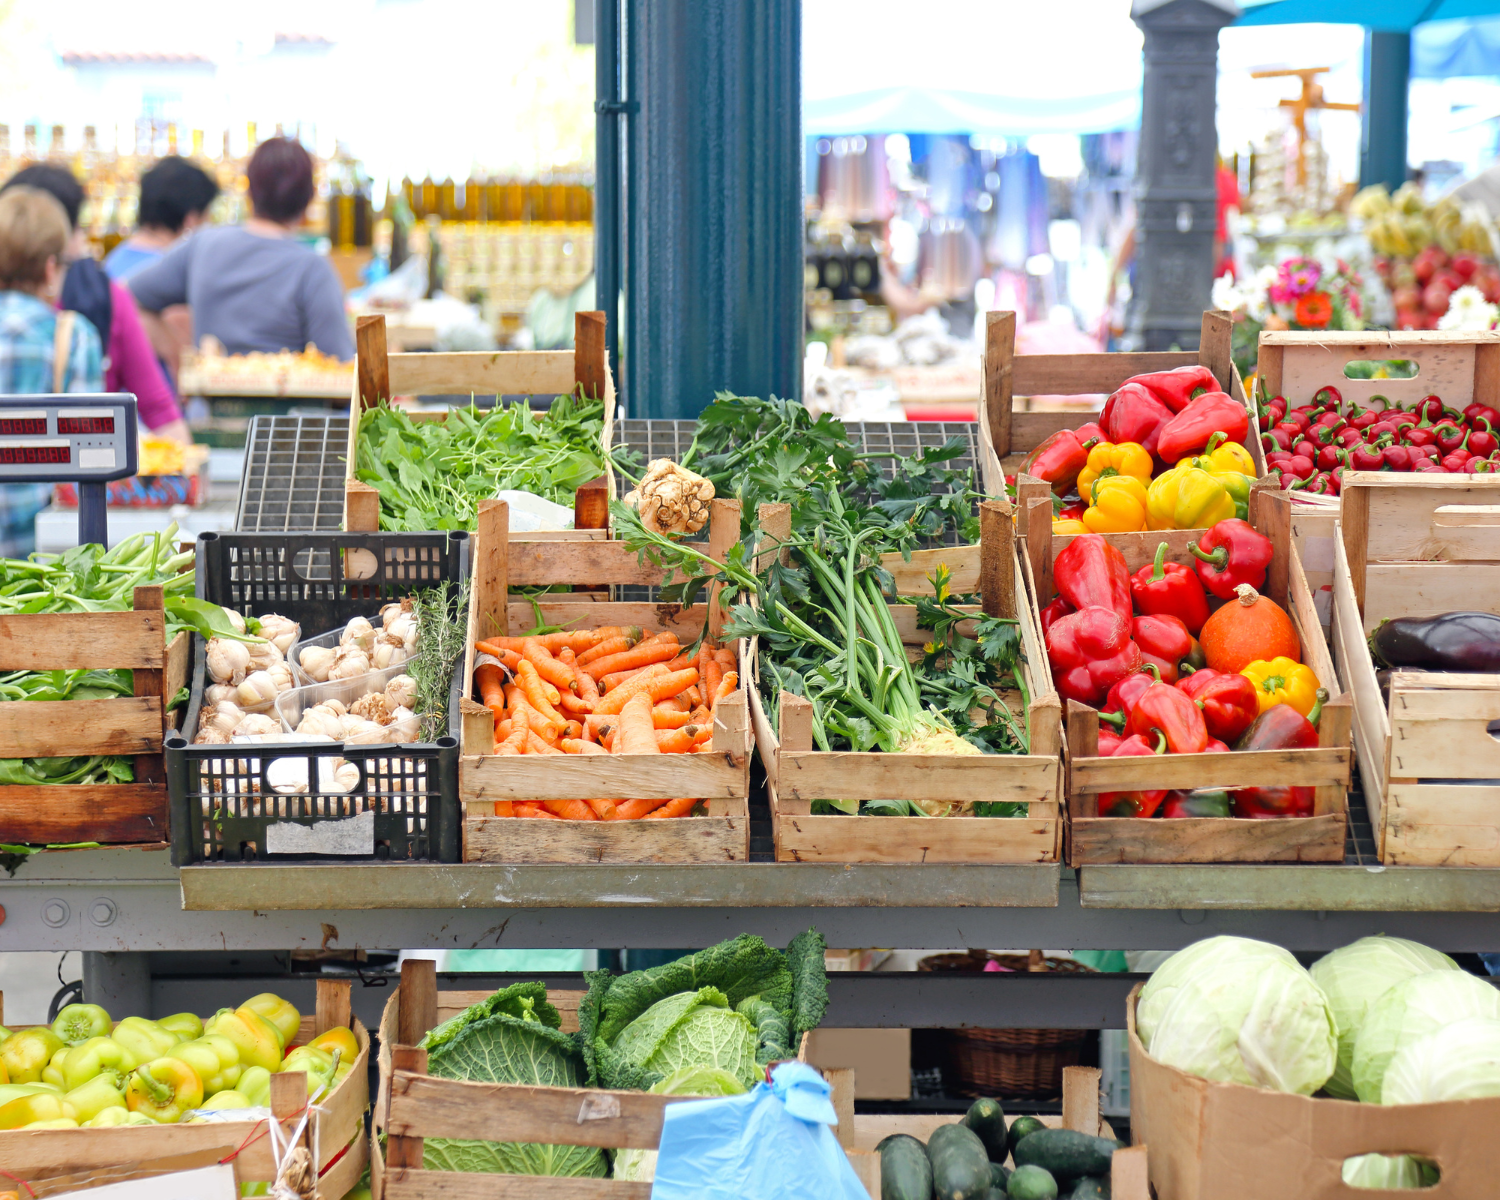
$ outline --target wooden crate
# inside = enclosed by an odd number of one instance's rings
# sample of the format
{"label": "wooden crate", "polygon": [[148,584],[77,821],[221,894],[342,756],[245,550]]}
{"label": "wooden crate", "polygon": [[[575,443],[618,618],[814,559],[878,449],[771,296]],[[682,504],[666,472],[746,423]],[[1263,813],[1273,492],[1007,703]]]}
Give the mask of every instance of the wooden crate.
{"label": "wooden crate", "polygon": [[[528,532],[527,541],[601,540],[608,536],[608,503],[614,495],[614,476],[609,456],[615,416],[615,390],[607,362],[604,312],[575,313],[575,349],[562,351],[387,353],[385,316],[360,316],[356,326],[357,367],[351,403],[346,459],[344,530],[370,533],[379,529],[380,501],[378,489],[355,478],[361,415],[364,409],[398,394],[563,395],[581,386],[585,395],[604,399],[603,443],[605,471],[601,479],[579,489],[574,501],[574,530]],[[447,412],[412,412],[414,422],[446,421]]]}
{"label": "wooden crate", "polygon": [[[901,595],[933,594],[928,577],[942,563],[951,570],[953,593],[981,592],[983,605],[971,611],[1019,617],[1031,703],[1024,717],[1032,752],[1028,755],[917,755],[814,751],[810,705],[799,697],[781,694],[779,728],[773,730],[756,687],[749,694],[756,743],[766,770],[778,862],[924,862],[1055,863],[1061,848],[1060,705],[1046,669],[1038,619],[1029,602],[1016,555],[1011,507],[1003,501],[985,501],[980,507],[981,545],[916,551],[908,564],[897,553],[884,558]],[[1026,817],[897,817],[811,814],[812,801],[822,799],[921,799],[954,798],[1027,802]],[[907,646],[918,647],[931,635],[917,628],[914,606],[891,604],[890,613]],[[779,506],[767,505],[760,514],[761,526],[775,534]],[[758,681],[758,648],[754,643],[747,653]]]}
{"label": "wooden crate", "polygon": [[[1330,694],[1319,723],[1320,745],[1315,749],[1118,758],[1098,756],[1098,711],[1070,700],[1066,706],[1069,864],[1247,862],[1342,862],[1344,854],[1351,759],[1349,744],[1353,702],[1342,692],[1290,534],[1290,503],[1284,493],[1261,484],[1251,491],[1251,522],[1274,543],[1274,556],[1263,593],[1287,610],[1301,639],[1304,659]],[[1277,820],[1225,818],[1127,818],[1099,816],[1097,796],[1103,792],[1141,789],[1256,786],[1266,784],[1316,787],[1314,817]],[[1162,540],[1169,544],[1168,561],[1191,563],[1188,545],[1200,536],[1198,531],[1155,531],[1106,535],[1106,540],[1122,552],[1131,573],[1151,562]],[[1028,578],[1040,607],[1054,599],[1053,563],[1072,538],[1051,536],[1049,522],[1035,522],[1027,539]]]}
{"label": "wooden crate", "polygon": [[[470,699],[465,701],[458,789],[464,808],[464,861],[555,863],[717,863],[747,860],[750,728],[741,658],[741,689],[720,703],[713,738],[715,753],[690,755],[494,756],[492,712]],[[509,596],[509,587],[626,585],[658,586],[664,574],[619,542],[528,543],[507,540],[508,507],[501,501],[482,501],[473,546],[473,581],[464,680],[473,680],[474,640],[534,627],[536,618],[530,602]],[[723,616],[714,600],[687,608],[676,604],[612,602],[606,592],[549,593],[540,605],[543,621],[571,627],[618,624],[675,632],[684,646],[693,643],[704,629],[717,638]],[[703,796],[709,815],[658,821],[581,822],[493,816],[495,801]],[[711,507],[710,552],[720,558],[739,538],[740,502],[715,499]]]}
{"label": "wooden crate", "polygon": [[[115,1169],[128,1177],[152,1173],[165,1162],[199,1157],[198,1166],[232,1158],[238,1182],[272,1182],[276,1168],[265,1123],[237,1122],[0,1132],[0,1166],[13,1177],[38,1185],[37,1195],[54,1195],[54,1186],[81,1174]],[[296,1041],[299,1045],[335,1026],[351,1027],[361,1050],[350,1072],[325,1100],[313,1105],[308,1121],[308,1143],[322,1171],[315,1200],[339,1200],[355,1187],[368,1161],[368,1143],[363,1133],[364,1114],[369,1108],[369,1037],[364,1025],[351,1015],[349,981],[318,980],[316,1014],[304,1017]],[[272,1076],[274,1108],[286,1135],[291,1135],[307,1102],[305,1076],[299,1072]],[[187,1169],[184,1161],[174,1169]]]}
{"label": "wooden crate", "polygon": [[1227,313],[1204,312],[1198,352],[1157,352],[1044,355],[1015,355],[1015,313],[991,312],[986,317],[986,337],[980,411],[981,475],[987,494],[1004,495],[1004,476],[1016,474],[1024,456],[1060,429],[1075,429],[1098,418],[1098,411],[1028,411],[1014,407],[1019,397],[1108,395],[1132,376],[1200,364],[1212,370],[1224,391],[1251,411],[1250,429],[1243,443],[1255,462],[1257,475],[1265,474],[1264,458],[1254,416],[1230,353],[1231,321]]}
{"label": "wooden crate", "polygon": [[1496,524],[1500,476],[1376,473],[1347,475],[1336,551],[1334,644],[1340,670],[1354,697],[1354,731],[1362,783],[1383,864],[1500,867],[1500,749],[1486,726],[1500,718],[1500,675],[1399,670],[1391,674],[1388,704],[1382,697],[1365,636],[1385,619],[1435,615],[1449,610],[1493,609],[1500,582],[1500,528]]}
{"label": "wooden crate", "polygon": [[169,841],[168,798],[162,755],[163,738],[174,729],[166,707],[187,681],[192,659],[190,634],[180,632],[168,646],[161,587],[135,588],[134,611],[2,616],[0,624],[0,671],[131,668],[134,675],[134,697],[50,702],[16,701],[0,703],[0,758],[105,755],[134,755],[134,783],[97,786],[51,785],[0,785],[0,829],[6,842],[34,844],[97,842],[108,844],[151,844]]}

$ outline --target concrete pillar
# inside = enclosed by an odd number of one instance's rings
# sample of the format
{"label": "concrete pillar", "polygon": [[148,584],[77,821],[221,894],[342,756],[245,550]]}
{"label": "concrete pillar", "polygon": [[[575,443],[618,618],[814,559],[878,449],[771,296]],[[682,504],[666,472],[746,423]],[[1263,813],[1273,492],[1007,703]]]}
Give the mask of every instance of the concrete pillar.
{"label": "concrete pillar", "polygon": [[101,952],[85,951],[83,955],[83,1002],[101,1005],[117,1020],[131,1015],[152,1018],[150,966],[148,954],[139,952]]}
{"label": "concrete pillar", "polygon": [[1217,54],[1218,31],[1239,13],[1232,0],[1135,0],[1131,16],[1144,32],[1143,106],[1136,189],[1137,200],[1135,301],[1126,340],[1129,350],[1195,349],[1198,344],[1202,313],[1210,302],[1217,201],[1215,178]]}

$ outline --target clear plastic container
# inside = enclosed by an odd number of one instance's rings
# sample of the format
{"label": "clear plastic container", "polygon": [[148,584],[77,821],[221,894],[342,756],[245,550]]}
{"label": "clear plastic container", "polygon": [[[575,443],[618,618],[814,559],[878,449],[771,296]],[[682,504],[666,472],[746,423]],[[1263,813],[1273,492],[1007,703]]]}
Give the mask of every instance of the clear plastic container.
{"label": "clear plastic container", "polygon": [[[284,692],[276,699],[275,710],[286,733],[294,734],[306,710],[326,700],[338,700],[348,707],[365,695],[376,692],[383,693],[391,680],[405,673],[405,663],[350,679],[307,685]],[[339,739],[348,744],[400,744],[418,742],[420,730],[420,717],[415,714],[389,725],[381,726],[378,732],[369,732]]]}
{"label": "clear plastic container", "polygon": [[[339,646],[341,637],[348,623],[346,622],[335,629],[317,636],[301,640],[294,644],[286,657],[292,669],[295,682],[301,686],[316,685],[319,683],[301,667],[301,653],[305,648],[312,647],[335,649]],[[383,630],[383,619],[376,613],[366,617],[378,633]]]}

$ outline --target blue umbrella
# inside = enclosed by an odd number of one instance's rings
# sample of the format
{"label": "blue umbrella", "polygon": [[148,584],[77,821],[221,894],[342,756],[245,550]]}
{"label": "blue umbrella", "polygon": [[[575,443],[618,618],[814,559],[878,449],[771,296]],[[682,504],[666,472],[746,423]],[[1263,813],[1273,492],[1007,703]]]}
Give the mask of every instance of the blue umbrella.
{"label": "blue umbrella", "polygon": [[1429,21],[1484,16],[1500,13],[1500,0],[1244,0],[1242,15],[1235,21],[1234,25],[1254,25],[1304,23],[1358,24],[1380,32],[1408,32],[1416,26]]}

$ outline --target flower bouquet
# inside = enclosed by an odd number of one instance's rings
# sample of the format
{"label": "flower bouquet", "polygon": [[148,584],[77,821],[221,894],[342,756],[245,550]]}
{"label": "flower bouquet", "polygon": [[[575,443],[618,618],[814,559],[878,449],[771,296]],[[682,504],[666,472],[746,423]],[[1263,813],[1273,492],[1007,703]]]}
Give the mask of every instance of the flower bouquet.
{"label": "flower bouquet", "polygon": [[1309,257],[1295,257],[1276,265],[1268,265],[1239,283],[1225,276],[1215,280],[1212,296],[1214,307],[1231,312],[1235,321],[1231,348],[1236,366],[1244,376],[1255,370],[1261,330],[1359,330],[1364,328],[1363,278],[1341,259],[1328,267]]}

